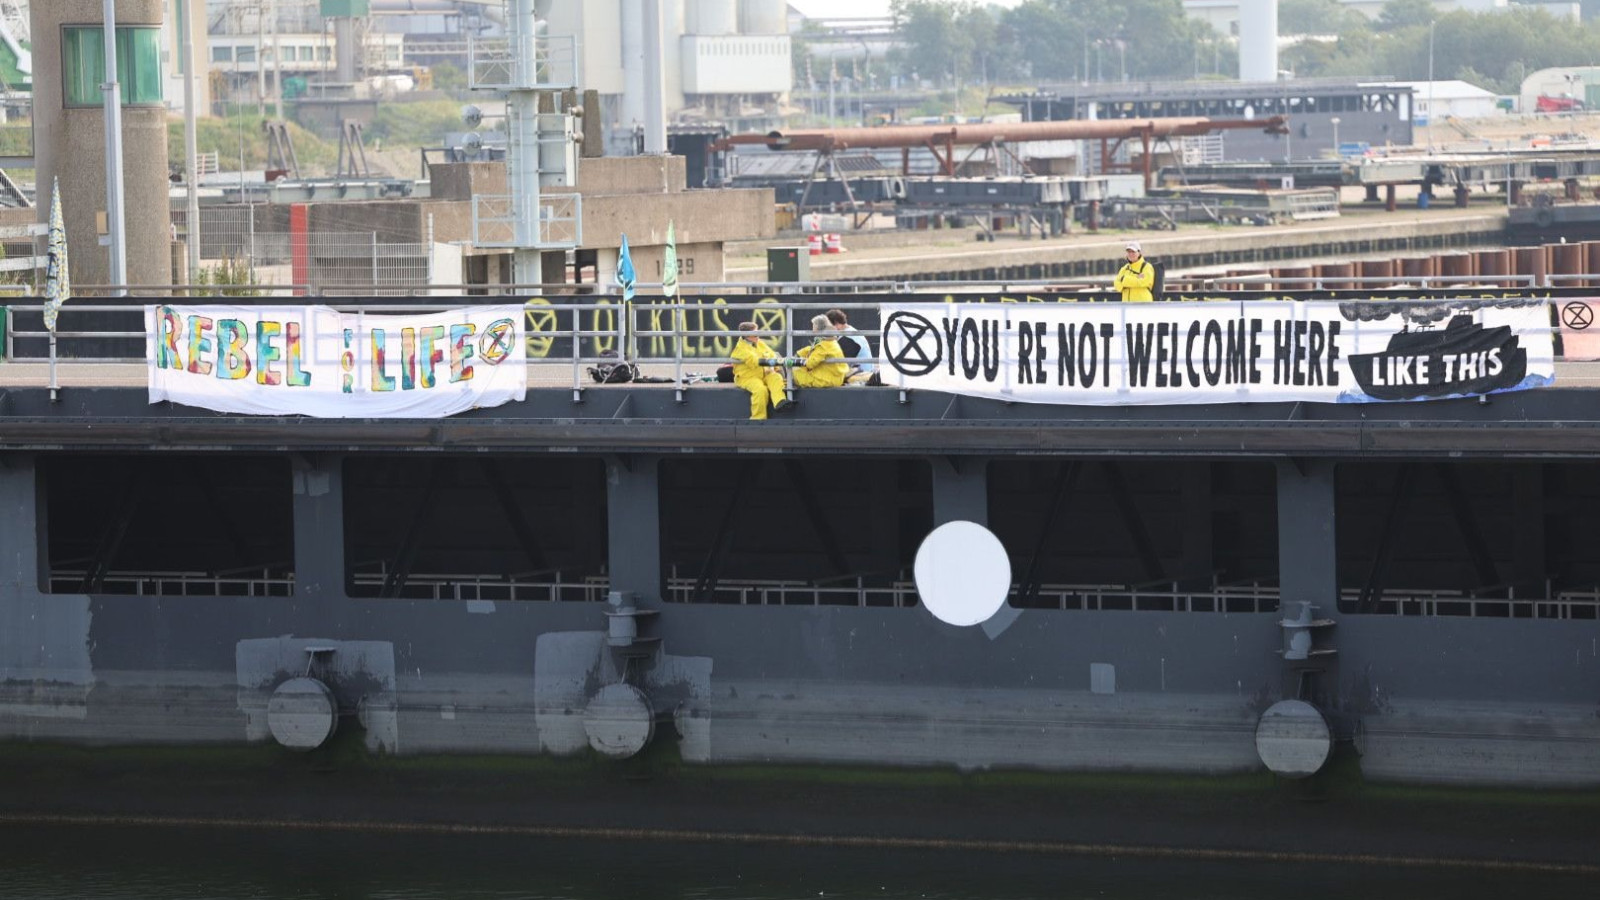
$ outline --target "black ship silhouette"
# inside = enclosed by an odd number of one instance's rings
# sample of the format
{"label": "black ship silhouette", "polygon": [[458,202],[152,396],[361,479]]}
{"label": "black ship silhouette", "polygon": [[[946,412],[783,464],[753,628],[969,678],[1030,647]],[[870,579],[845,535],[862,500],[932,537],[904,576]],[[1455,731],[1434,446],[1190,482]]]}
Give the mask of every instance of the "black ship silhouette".
{"label": "black ship silhouette", "polygon": [[[1525,378],[1527,363],[1526,351],[1508,324],[1486,328],[1468,314],[1456,314],[1444,329],[1408,330],[1394,334],[1382,352],[1350,355],[1348,359],[1351,370],[1361,389],[1371,397],[1382,400],[1405,400],[1467,394],[1480,394],[1517,385]],[[1478,365],[1476,377],[1444,380],[1442,360],[1446,357],[1482,354],[1486,364],[1489,353],[1498,349],[1499,371],[1490,376],[1487,364]],[[1408,370],[1419,375],[1415,382],[1396,384],[1396,373]],[[1426,375],[1411,361],[1417,358],[1428,358]]]}

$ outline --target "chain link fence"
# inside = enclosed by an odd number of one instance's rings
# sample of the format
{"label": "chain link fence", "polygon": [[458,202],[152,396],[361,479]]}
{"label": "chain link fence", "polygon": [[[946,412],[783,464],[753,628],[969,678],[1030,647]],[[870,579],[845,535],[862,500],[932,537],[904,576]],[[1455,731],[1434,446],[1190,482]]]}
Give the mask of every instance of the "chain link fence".
{"label": "chain link fence", "polygon": [[[434,283],[435,246],[426,241],[397,240],[378,231],[308,232],[302,235],[291,235],[288,207],[262,204],[202,207],[200,211],[200,277],[215,284],[219,273],[246,272],[251,284],[305,286],[311,293],[354,288],[373,293],[404,292]],[[187,241],[189,233],[186,210],[173,210],[172,220],[176,238]],[[459,283],[460,273],[445,273],[444,281]]]}

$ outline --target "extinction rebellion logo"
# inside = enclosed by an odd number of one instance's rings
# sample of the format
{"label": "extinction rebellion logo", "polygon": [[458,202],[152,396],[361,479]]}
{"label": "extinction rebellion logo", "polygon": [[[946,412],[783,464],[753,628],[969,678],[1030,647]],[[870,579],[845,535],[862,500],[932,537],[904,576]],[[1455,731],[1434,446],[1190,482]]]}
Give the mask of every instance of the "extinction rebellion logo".
{"label": "extinction rebellion logo", "polygon": [[884,327],[889,362],[897,370],[910,377],[925,375],[936,369],[942,360],[943,346],[939,332],[929,319],[917,314],[901,311],[891,315]]}
{"label": "extinction rebellion logo", "polygon": [[497,365],[509,358],[512,352],[512,343],[515,332],[514,323],[509,319],[501,319],[490,324],[481,335],[479,352],[480,358],[489,365]]}

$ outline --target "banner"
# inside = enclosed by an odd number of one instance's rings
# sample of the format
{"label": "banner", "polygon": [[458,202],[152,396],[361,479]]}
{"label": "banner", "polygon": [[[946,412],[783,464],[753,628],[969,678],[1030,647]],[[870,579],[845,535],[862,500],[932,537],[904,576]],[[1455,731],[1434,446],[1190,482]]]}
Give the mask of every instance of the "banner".
{"label": "banner", "polygon": [[1176,404],[1307,401],[1344,403],[1448,398],[1548,386],[1555,380],[1548,302],[1539,298],[1419,304],[1330,301],[1056,305],[895,303],[882,307],[885,384],[1020,402],[1097,405]]}
{"label": "banner", "polygon": [[444,312],[410,315],[345,314],[323,306],[161,306],[145,306],[146,348],[150,403],[169,401],[223,412],[339,418],[362,417],[435,418],[524,398],[528,379],[521,306],[464,307]]}

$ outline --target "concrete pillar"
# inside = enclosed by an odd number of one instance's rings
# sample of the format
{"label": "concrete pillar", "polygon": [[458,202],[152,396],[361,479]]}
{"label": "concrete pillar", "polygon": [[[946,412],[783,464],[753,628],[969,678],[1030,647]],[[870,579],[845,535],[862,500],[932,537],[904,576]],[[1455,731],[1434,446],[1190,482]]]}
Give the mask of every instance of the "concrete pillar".
{"label": "concrete pillar", "polygon": [[619,455],[606,458],[609,546],[608,563],[611,590],[631,593],[640,607],[654,606],[662,602],[659,495],[659,459],[653,456]]}
{"label": "concrete pillar", "polygon": [[294,457],[292,465],[295,597],[300,598],[341,598],[346,596],[345,538],[343,520],[342,456],[331,454],[314,454]]}
{"label": "concrete pillar", "polygon": [[[43,583],[48,576],[47,523],[35,459],[29,455],[0,453],[0,534],[0,682],[31,684],[33,695],[62,710],[83,709],[94,676],[90,658],[92,618],[87,594],[45,594]],[[50,719],[0,717],[0,735],[42,738],[52,734]]]}
{"label": "concrete pillar", "polygon": [[0,527],[0,599],[13,599],[38,593],[41,589],[42,575],[48,569],[47,548],[42,537],[48,533],[37,486],[37,472],[33,456],[0,454],[0,508],[15,527]]}
{"label": "concrete pillar", "polygon": [[1335,466],[1331,461],[1307,461],[1298,463],[1286,461],[1277,464],[1277,484],[1280,588],[1283,601],[1308,601],[1319,606],[1323,615],[1336,612],[1338,596],[1337,567]]}
{"label": "concrete pillar", "polygon": [[987,471],[988,459],[976,458],[939,456],[932,458],[933,522],[935,527],[951,521],[965,520],[987,527],[988,518]]}
{"label": "concrete pillar", "polygon": [[[37,183],[42,197],[48,197],[53,178],[59,175],[73,282],[76,289],[108,282],[109,250],[98,242],[97,214],[106,208],[104,114],[101,105],[66,108],[63,81],[62,29],[72,26],[101,27],[103,18],[102,0],[55,0],[30,4],[34,67],[34,130]],[[124,166],[127,277],[131,284],[171,285],[170,251],[171,233],[167,154],[167,111],[165,105],[126,106],[131,86],[124,84],[122,114]],[[117,25],[162,28],[164,4],[161,0],[116,0]],[[37,208],[38,222],[48,222],[49,204],[42,201]]]}

